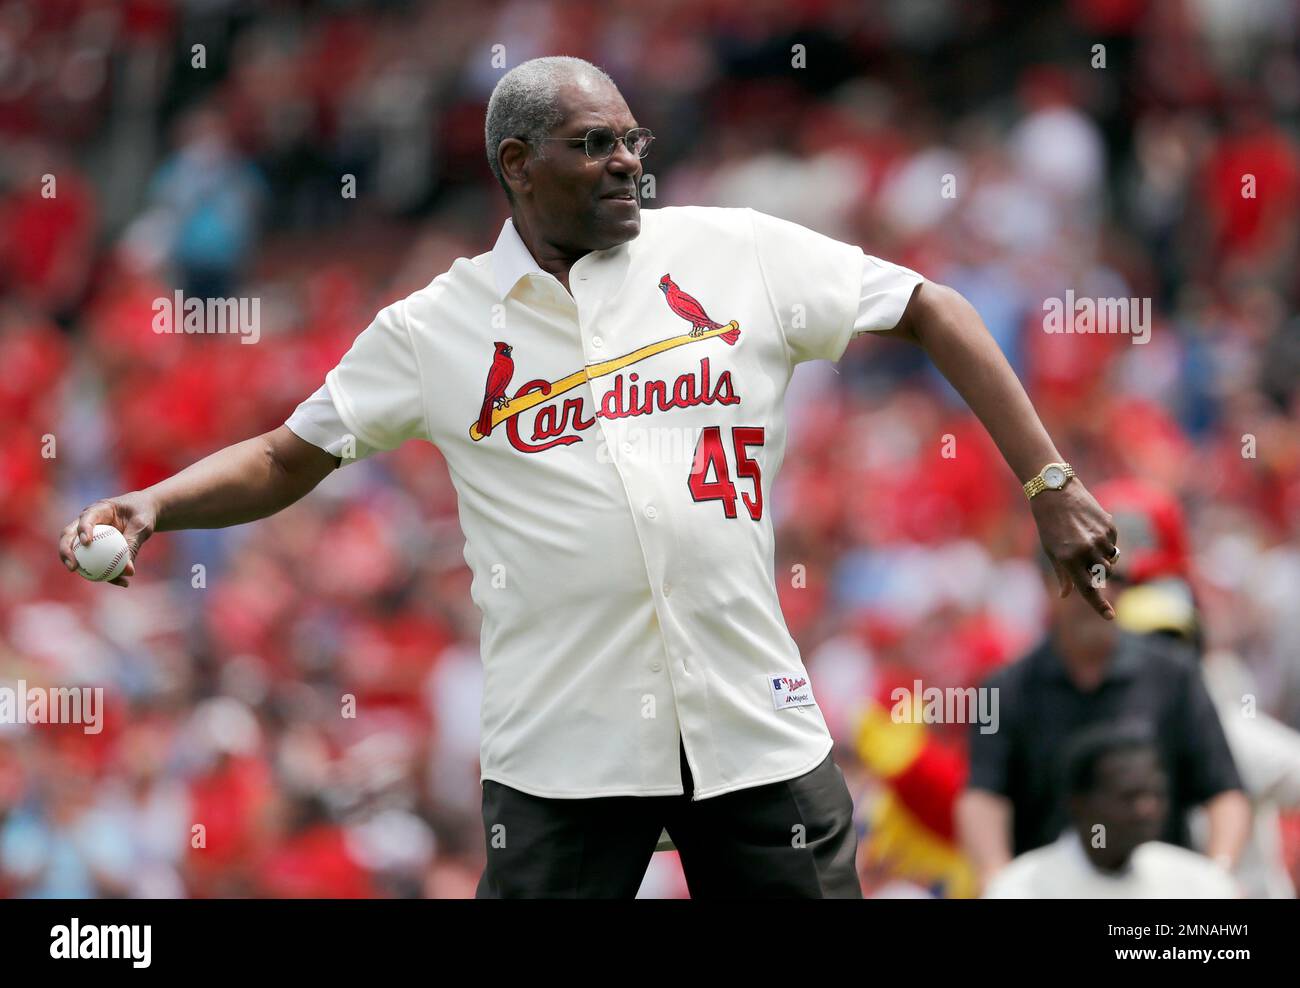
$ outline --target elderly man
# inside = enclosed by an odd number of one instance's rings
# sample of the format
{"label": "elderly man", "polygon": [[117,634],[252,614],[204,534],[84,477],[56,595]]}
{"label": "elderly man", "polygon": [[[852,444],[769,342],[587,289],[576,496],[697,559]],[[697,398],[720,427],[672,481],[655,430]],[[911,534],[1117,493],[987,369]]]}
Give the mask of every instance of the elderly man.
{"label": "elderly man", "polygon": [[134,553],[151,532],[235,524],[266,516],[301,498],[337,465],[419,438],[439,446],[457,491],[475,602],[483,612],[481,765],[487,864],[478,892],[481,897],[626,897],[634,895],[663,830],[676,843],[692,896],[859,897],[850,800],[812,684],[777,604],[769,494],[785,450],[784,394],[795,363],[839,358],[853,337],[871,331],[920,344],[978,414],[1021,482],[1065,593],[1073,585],[1107,619],[1114,613],[1088,577],[1118,554],[1110,519],[1062,460],[1009,366],[970,305],[954,292],[850,246],[749,209],[640,208],[641,159],[653,141],[604,72],[576,58],[527,61],[501,78],[486,109],[487,156],[512,210],[490,252],[458,261],[425,288],[383,309],[317,391],[279,429],[219,452],[153,487],[92,505],[62,533],[61,552],[71,567],[73,541],[101,522],[122,528]]}

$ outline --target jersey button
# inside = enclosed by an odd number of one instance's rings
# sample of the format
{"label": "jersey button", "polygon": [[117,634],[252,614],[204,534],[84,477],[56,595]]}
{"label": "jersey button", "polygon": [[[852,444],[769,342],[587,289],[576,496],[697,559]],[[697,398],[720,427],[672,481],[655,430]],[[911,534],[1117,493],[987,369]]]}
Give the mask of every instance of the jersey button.
{"label": "jersey button", "polygon": [[661,663],[657,661],[654,661],[650,663],[649,667],[651,671],[657,673],[661,671],[662,667]]}
{"label": "jersey button", "polygon": [[634,445],[629,441],[624,441],[621,446],[623,454],[631,455],[634,451]]}
{"label": "jersey button", "polygon": [[662,592],[665,597],[670,596],[672,591],[672,586],[670,582],[665,582],[662,587]]}
{"label": "jersey button", "polygon": [[592,337],[591,342],[593,347],[598,349],[603,347],[603,338],[598,335]]}
{"label": "jersey button", "polygon": [[644,510],[644,514],[647,519],[653,520],[657,518],[658,512],[654,505],[647,505]]}

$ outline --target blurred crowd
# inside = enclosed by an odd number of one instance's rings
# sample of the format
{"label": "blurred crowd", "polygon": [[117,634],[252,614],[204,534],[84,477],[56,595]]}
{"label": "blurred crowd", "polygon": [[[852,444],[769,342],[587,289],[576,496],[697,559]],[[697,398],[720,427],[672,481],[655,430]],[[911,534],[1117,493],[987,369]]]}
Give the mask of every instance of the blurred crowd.
{"label": "blurred crowd", "polygon": [[[1300,9],[1285,0],[1074,0],[1065,3],[735,0],[556,2],[460,0],[14,0],[0,6],[0,472],[0,684],[104,686],[105,730],[0,724],[0,896],[471,896],[483,862],[478,776],[478,632],[451,485],[435,448],[411,445],[341,470],[301,503],[268,520],[224,531],[160,534],[144,547],[129,591],[74,579],[57,559],[55,535],[91,499],[148,486],[220,447],[275,427],[312,391],[378,309],[491,246],[507,210],[483,158],[483,110],[503,70],[539,54],[579,54],[610,72],[654,144],[654,205],[747,205],[812,227],[957,288],[972,301],[1026,385],[1054,441],[1085,482],[1136,475],[1175,494],[1185,511],[1207,650],[1232,655],[1261,709],[1300,729],[1300,276],[1296,223],[1300,197]],[[791,443],[775,495],[778,590],[859,803],[863,840],[873,841],[884,784],[859,745],[862,711],[896,685],[969,686],[1028,651],[1047,627],[1048,602],[1024,495],[979,424],[917,349],[864,338],[838,364],[801,365],[790,389]],[[153,301],[175,292],[261,299],[261,340],[155,334]],[[1043,301],[1076,295],[1152,299],[1151,336],[1045,334]],[[879,854],[863,872],[868,894],[962,894],[917,882]],[[656,854],[642,894],[685,895],[675,853]],[[958,779],[965,729],[936,726]],[[1294,820],[1283,822],[1292,870],[1300,844]]]}

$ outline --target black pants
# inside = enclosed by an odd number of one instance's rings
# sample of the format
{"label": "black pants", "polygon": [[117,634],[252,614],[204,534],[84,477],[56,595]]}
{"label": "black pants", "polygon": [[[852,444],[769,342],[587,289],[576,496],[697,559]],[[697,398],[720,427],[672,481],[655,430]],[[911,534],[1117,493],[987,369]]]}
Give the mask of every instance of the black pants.
{"label": "black pants", "polygon": [[815,769],[791,780],[749,788],[699,801],[690,800],[693,784],[683,747],[680,764],[686,793],[682,796],[555,799],[532,796],[491,780],[483,781],[483,816],[487,846],[487,865],[477,889],[476,898],[632,898],[638,890],[662,830],[666,828],[678,850],[691,897],[862,898],[855,862],[856,850],[852,799],[842,774],[829,755]]}

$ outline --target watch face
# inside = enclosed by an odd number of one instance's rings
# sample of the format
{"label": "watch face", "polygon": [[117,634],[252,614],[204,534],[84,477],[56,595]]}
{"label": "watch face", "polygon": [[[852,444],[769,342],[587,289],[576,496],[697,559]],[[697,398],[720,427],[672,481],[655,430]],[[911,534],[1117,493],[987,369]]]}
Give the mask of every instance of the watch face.
{"label": "watch face", "polygon": [[1064,485],[1066,479],[1064,471],[1059,466],[1050,466],[1043,471],[1043,479],[1047,487],[1054,490],[1059,489]]}

